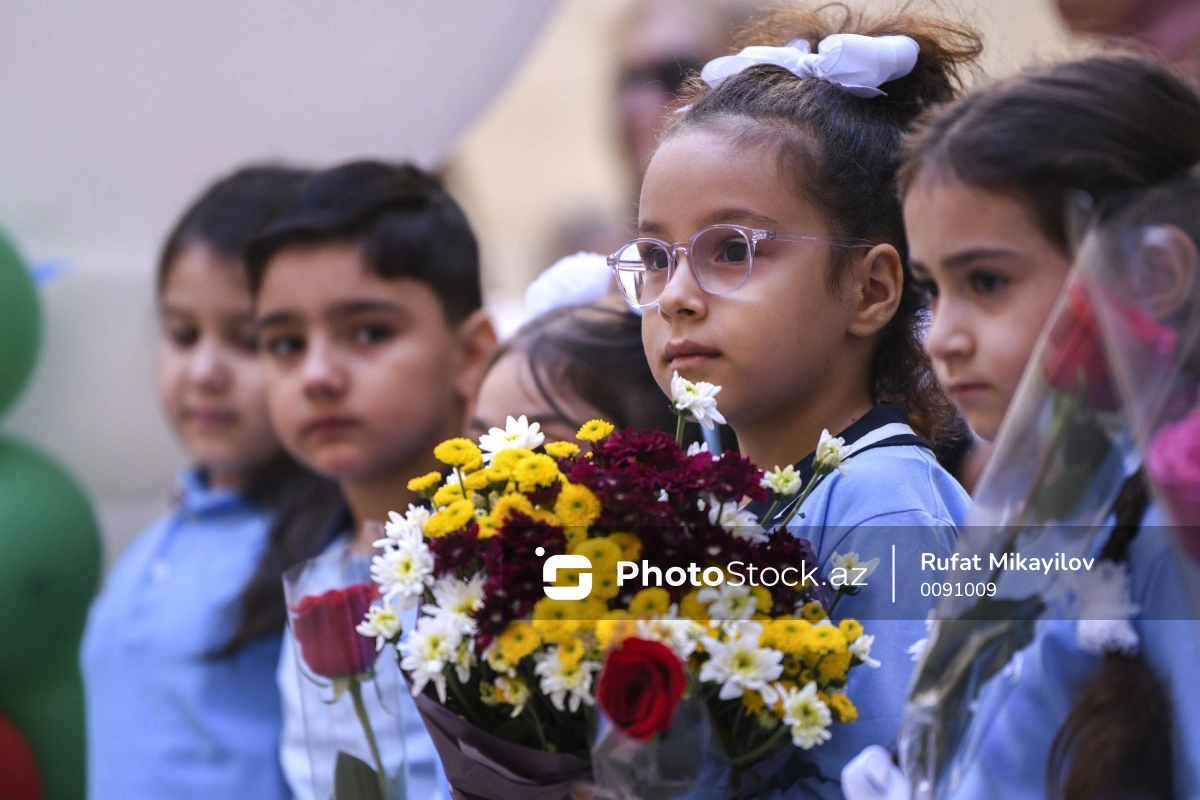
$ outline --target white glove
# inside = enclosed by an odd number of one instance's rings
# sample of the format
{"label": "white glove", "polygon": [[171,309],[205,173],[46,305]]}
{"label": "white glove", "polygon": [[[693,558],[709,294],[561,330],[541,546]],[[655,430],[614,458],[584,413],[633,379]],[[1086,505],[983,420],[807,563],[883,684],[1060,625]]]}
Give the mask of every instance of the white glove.
{"label": "white glove", "polygon": [[912,800],[908,784],[901,770],[893,763],[891,755],[883,748],[873,744],[849,762],[843,769],[841,776],[842,789],[847,800]]}

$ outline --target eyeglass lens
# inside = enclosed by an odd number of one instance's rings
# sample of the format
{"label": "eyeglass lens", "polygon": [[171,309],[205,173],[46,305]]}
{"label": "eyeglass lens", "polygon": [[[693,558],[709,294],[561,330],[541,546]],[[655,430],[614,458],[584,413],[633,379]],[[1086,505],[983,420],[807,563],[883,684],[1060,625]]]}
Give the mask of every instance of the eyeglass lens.
{"label": "eyeglass lens", "polygon": [[[691,242],[687,256],[693,272],[703,290],[712,294],[721,294],[734,291],[746,282],[751,269],[753,245],[745,233],[735,228],[713,227],[700,232]],[[671,272],[672,255],[664,245],[653,240],[641,239],[627,245],[617,253],[617,273],[621,288],[626,297],[637,305],[648,305],[657,301],[667,285]]]}

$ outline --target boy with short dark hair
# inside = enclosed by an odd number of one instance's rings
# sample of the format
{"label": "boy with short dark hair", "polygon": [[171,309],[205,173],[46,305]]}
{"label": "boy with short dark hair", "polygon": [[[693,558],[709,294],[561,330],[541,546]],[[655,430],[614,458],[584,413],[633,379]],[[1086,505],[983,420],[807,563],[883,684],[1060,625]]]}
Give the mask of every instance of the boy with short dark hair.
{"label": "boy with short dark hair", "polygon": [[[251,287],[256,296],[259,343],[265,367],[268,407],[280,440],[296,459],[339,483],[350,514],[334,546],[369,555],[374,536],[364,522],[387,520],[387,513],[420,500],[406,488],[410,478],[441,468],[431,454],[437,442],[463,433],[471,403],[495,343],[494,332],[482,306],[477,243],[464,214],[435,178],[412,166],[360,160],[315,174],[252,245],[248,260]],[[310,797],[313,788],[300,714],[296,668],[289,644],[285,646],[279,674],[286,714],[282,755],[285,773],[297,798]],[[433,797],[446,788],[435,753],[414,706],[407,701],[402,709],[411,778],[409,796]],[[332,731],[329,748],[312,747],[312,759],[332,763],[337,754]]]}

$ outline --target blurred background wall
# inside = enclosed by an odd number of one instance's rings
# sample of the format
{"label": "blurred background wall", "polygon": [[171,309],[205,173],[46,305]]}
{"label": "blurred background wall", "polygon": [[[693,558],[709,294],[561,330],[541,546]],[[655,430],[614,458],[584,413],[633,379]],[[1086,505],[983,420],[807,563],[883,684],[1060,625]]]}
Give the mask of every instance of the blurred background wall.
{"label": "blurred background wall", "polygon": [[[119,0],[97,6],[77,0],[51,0],[37,4],[8,3],[0,12],[5,44],[0,56],[0,224],[44,275],[45,346],[32,386],[1,425],[6,433],[35,442],[68,466],[90,491],[101,517],[109,563],[134,533],[165,509],[182,456],[161,418],[151,382],[154,338],[153,271],[159,241],[185,203],[216,175],[251,160],[288,159],[319,166],[354,157],[412,158],[443,171],[473,220],[483,245],[486,297],[506,331],[519,321],[522,292],[536,273],[577,245],[604,248],[636,214],[636,176],[618,143],[617,84],[621,53],[633,44],[622,20],[640,0],[455,0],[326,5],[315,2],[209,0],[201,5]],[[985,73],[999,77],[1033,61],[1054,59],[1069,49],[1048,0],[944,0],[935,4],[944,15],[972,21],[986,35]],[[855,5],[892,7],[892,0],[863,0]],[[682,0],[686,8],[700,9],[708,0]]]}

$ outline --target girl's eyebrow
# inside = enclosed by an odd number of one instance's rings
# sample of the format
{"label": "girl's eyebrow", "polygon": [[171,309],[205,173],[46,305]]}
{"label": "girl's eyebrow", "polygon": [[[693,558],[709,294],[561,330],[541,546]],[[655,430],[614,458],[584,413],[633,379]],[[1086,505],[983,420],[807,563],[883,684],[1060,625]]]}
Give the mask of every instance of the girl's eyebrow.
{"label": "girl's eyebrow", "polygon": [[406,314],[405,309],[398,305],[384,300],[368,299],[357,299],[340,303],[325,311],[325,317],[330,320],[354,316],[359,314],[375,312],[385,312],[397,314]]}
{"label": "girl's eyebrow", "polygon": [[993,247],[977,247],[956,253],[944,259],[943,264],[946,269],[953,270],[966,268],[976,261],[1000,258],[1001,259],[1012,258],[1018,255],[1015,251],[1001,246]]}
{"label": "girl's eyebrow", "polygon": [[[774,229],[779,227],[779,223],[773,218],[747,209],[736,207],[730,207],[716,210],[704,216],[701,228],[713,225],[739,223],[757,227],[763,227]],[[664,225],[656,221],[648,220],[640,223],[638,229],[640,234],[661,235],[665,229]]]}

